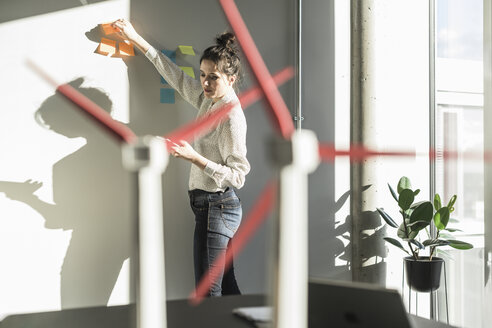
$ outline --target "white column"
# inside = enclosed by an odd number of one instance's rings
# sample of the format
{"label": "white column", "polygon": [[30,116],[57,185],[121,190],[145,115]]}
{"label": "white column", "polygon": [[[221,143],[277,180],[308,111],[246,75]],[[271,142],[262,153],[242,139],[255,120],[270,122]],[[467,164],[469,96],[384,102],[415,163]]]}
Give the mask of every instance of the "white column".
{"label": "white column", "polygon": [[291,142],[281,141],[285,147],[280,146],[277,159],[281,158],[279,165],[280,171],[279,205],[278,229],[278,250],[276,262],[276,283],[274,295],[275,309],[274,326],[278,328],[302,328],[307,327],[308,250],[308,174],[314,171],[319,164],[318,144],[315,134],[308,130],[294,132]]}
{"label": "white column", "polygon": [[165,143],[162,138],[144,137],[135,145],[129,145],[124,148],[124,163],[129,170],[137,171],[138,187],[138,233],[134,260],[138,266],[136,274],[136,278],[137,328],[167,328],[166,306],[164,240],[162,198],[162,175],[168,163],[168,154],[166,150]]}

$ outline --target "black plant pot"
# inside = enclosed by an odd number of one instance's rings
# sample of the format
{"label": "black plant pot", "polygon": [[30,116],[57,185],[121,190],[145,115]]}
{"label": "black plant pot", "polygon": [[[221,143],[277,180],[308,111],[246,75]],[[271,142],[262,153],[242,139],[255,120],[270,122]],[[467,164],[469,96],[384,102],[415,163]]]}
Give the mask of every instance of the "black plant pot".
{"label": "black plant pot", "polygon": [[442,267],[444,260],[438,257],[433,257],[431,261],[429,261],[429,257],[419,257],[418,261],[411,256],[403,258],[404,260],[407,278],[407,283],[411,289],[420,292],[428,292],[437,290],[440,286],[440,282]]}

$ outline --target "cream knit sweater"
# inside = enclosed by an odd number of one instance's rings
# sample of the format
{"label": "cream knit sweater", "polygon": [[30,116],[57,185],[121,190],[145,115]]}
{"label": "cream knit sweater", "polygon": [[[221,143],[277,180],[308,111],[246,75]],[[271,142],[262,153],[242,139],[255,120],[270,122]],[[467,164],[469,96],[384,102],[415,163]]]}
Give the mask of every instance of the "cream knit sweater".
{"label": "cream knit sweater", "polygon": [[204,170],[192,164],[189,179],[189,190],[199,189],[211,192],[223,191],[229,186],[239,189],[244,185],[245,177],[250,170],[250,165],[246,157],[247,150],[246,145],[246,135],[247,127],[245,118],[237,96],[232,88],[222,99],[214,104],[211,99],[205,97],[200,82],[188,76],[175,64],[161,52],[152,47],[147,51],[146,56],[154,65],[159,72],[165,79],[181,96],[198,110],[197,118],[205,115],[227,103],[234,103],[238,104],[229,112],[229,118],[221,123],[213,130],[196,138],[193,146],[196,151],[209,160]]}

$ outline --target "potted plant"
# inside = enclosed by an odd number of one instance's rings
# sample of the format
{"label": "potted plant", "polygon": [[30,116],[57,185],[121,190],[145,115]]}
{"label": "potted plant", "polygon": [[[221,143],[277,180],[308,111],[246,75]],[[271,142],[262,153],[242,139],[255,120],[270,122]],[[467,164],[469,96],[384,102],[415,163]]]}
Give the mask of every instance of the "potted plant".
{"label": "potted plant", "polygon": [[[455,221],[449,218],[453,211],[457,196],[453,195],[447,204],[443,207],[440,194],[435,194],[433,203],[426,201],[415,202],[415,198],[419,193],[420,189],[412,190],[410,179],[404,176],[398,181],[397,192],[388,184],[391,194],[398,204],[402,219],[399,225],[383,208],[377,208],[377,210],[388,226],[397,229],[397,236],[402,240],[403,244],[397,239],[384,236],[384,240],[406,252],[409,256],[404,258],[408,284],[412,289],[423,292],[433,291],[439,289],[441,271],[443,259],[435,256],[438,247],[447,246],[462,250],[471,249],[473,245],[453,238],[452,233],[461,230],[448,227],[448,222]],[[435,238],[430,238],[429,228],[432,222],[435,226],[437,231]],[[425,237],[421,235],[426,231]]]}

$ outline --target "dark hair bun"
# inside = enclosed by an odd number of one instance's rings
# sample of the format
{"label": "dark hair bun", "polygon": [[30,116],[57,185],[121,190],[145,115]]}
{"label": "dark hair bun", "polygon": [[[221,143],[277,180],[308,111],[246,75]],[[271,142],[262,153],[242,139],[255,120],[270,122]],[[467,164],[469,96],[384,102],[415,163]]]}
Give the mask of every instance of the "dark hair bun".
{"label": "dark hair bun", "polygon": [[234,34],[230,32],[226,32],[221,34],[216,37],[216,41],[217,45],[223,47],[228,48],[235,49],[235,42],[236,38]]}
{"label": "dark hair bun", "polygon": [[205,49],[200,59],[200,64],[204,60],[209,60],[216,64],[219,71],[229,76],[235,76],[239,78],[241,66],[240,64],[239,49],[236,42],[236,38],[234,34],[230,32],[226,32],[216,36],[215,40],[216,44]]}

